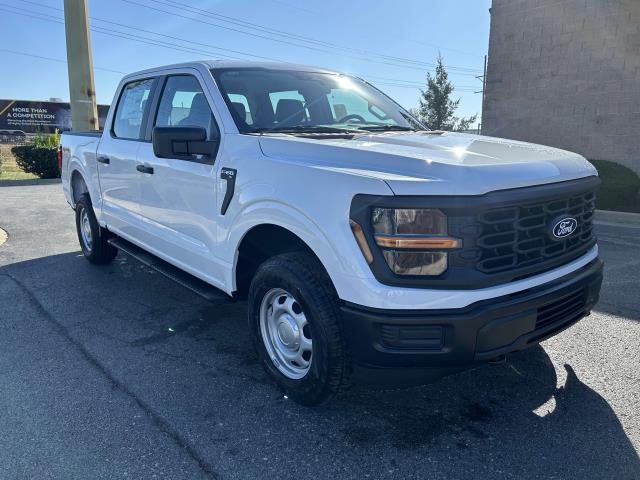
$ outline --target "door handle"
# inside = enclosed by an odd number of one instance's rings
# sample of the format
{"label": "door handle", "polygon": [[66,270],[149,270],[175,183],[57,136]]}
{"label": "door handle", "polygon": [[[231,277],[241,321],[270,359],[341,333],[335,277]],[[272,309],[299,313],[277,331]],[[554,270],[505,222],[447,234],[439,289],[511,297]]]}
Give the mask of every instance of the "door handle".
{"label": "door handle", "polygon": [[231,200],[234,194],[236,177],[237,175],[237,170],[229,168],[221,168],[221,178],[226,180],[227,186],[226,191],[221,208],[221,214],[225,215]]}
{"label": "door handle", "polygon": [[136,170],[142,173],[152,174],[155,172],[154,171],[153,167],[151,167],[143,165],[137,165],[136,168]]}
{"label": "door handle", "polygon": [[110,158],[106,156],[98,156],[97,158],[97,162],[104,164],[110,164]]}

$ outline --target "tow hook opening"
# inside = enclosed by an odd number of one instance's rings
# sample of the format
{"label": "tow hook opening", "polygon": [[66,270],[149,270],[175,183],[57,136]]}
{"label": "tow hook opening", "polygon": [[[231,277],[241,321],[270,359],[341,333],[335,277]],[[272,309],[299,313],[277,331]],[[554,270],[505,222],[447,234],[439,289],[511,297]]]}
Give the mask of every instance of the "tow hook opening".
{"label": "tow hook opening", "polygon": [[507,358],[505,354],[501,354],[487,361],[491,365],[500,365],[505,363]]}

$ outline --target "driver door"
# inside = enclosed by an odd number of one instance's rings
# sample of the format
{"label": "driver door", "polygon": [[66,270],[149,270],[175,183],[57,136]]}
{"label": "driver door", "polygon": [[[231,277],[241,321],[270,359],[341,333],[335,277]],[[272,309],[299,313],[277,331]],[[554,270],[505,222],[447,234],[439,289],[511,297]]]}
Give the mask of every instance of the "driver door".
{"label": "driver door", "polygon": [[[148,142],[141,146],[138,155],[138,164],[142,166],[140,186],[140,204],[141,214],[147,226],[147,236],[145,242],[156,255],[214,285],[220,285],[223,278],[221,266],[216,260],[213,250],[216,243],[216,219],[218,215],[215,157],[196,155],[186,158],[160,158],[155,156],[152,143]],[[206,128],[208,140],[221,137],[211,105],[196,71],[186,69],[185,73],[171,74],[160,79],[159,91],[152,114],[153,126],[166,127],[194,126]]]}

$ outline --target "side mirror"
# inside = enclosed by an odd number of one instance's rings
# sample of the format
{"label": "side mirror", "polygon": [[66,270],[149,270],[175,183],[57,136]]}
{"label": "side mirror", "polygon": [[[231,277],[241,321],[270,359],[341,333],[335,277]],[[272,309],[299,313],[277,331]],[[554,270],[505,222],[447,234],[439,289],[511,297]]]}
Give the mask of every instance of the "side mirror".
{"label": "side mirror", "polygon": [[201,155],[208,158],[215,157],[219,142],[218,138],[207,140],[207,131],[202,127],[198,127],[184,126],[182,127],[154,127],[152,134],[152,138],[153,150],[156,157],[165,158],[172,158],[192,160],[194,155]]}

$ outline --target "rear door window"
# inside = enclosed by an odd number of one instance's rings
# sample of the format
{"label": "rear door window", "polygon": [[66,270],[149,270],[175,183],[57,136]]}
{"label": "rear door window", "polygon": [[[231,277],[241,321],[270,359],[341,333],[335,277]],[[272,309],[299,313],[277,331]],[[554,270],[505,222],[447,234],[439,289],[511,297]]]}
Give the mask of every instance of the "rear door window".
{"label": "rear door window", "polygon": [[112,128],[113,135],[118,138],[125,139],[138,140],[142,138],[143,132],[143,121],[147,108],[147,104],[154,80],[152,79],[146,79],[128,83],[124,86],[117,105]]}

